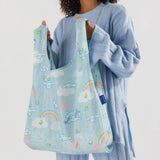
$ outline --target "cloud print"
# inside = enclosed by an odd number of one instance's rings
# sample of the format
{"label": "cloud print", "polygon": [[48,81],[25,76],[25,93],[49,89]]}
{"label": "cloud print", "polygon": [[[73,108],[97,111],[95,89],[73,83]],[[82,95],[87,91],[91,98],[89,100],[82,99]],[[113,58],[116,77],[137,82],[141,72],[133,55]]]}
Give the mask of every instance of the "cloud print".
{"label": "cloud print", "polygon": [[89,90],[87,90],[82,92],[81,92],[79,97],[78,100],[80,102],[86,102],[92,99],[94,96]]}
{"label": "cloud print", "polygon": [[64,95],[62,96],[67,96],[71,94],[74,94],[75,90],[74,88],[66,88],[62,89],[60,86],[59,89],[57,91],[58,96]]}
{"label": "cloud print", "polygon": [[56,70],[50,73],[50,77],[52,77],[56,78],[64,75],[64,71],[62,70]]}
{"label": "cloud print", "polygon": [[45,118],[46,117],[41,118],[37,117],[33,122],[32,120],[32,126],[38,128],[44,128],[48,127],[48,124]]}

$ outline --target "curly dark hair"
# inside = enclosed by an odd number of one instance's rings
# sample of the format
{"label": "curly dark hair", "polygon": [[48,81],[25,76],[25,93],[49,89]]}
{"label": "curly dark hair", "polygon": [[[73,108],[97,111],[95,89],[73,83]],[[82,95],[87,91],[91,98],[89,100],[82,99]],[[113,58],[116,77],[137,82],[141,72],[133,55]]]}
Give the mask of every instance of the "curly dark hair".
{"label": "curly dark hair", "polygon": [[[60,8],[63,13],[64,11],[64,13],[66,17],[69,16],[74,16],[77,12],[78,14],[81,8],[80,0],[60,0]],[[117,0],[97,0],[97,2],[101,2],[105,3],[108,2],[113,3],[117,3]]]}

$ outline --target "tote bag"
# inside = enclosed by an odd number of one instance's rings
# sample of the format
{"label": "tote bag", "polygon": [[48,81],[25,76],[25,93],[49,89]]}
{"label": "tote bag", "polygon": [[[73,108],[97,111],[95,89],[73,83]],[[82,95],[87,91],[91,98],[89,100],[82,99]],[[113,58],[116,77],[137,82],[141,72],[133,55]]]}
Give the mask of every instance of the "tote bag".
{"label": "tote bag", "polygon": [[[24,143],[32,149],[74,154],[104,153],[110,153],[113,148],[113,136],[107,109],[107,102],[105,98],[104,90],[98,65],[98,62],[91,70],[89,62],[89,52],[86,34],[85,18],[76,19],[75,25],[76,31],[76,46],[71,61],[66,65],[56,69],[52,56],[49,41],[47,41],[47,28],[45,25],[41,25],[34,30],[34,52],[33,57],[34,61],[33,68],[33,81],[31,91],[24,137]],[[47,54],[47,46],[50,54],[49,60]]]}

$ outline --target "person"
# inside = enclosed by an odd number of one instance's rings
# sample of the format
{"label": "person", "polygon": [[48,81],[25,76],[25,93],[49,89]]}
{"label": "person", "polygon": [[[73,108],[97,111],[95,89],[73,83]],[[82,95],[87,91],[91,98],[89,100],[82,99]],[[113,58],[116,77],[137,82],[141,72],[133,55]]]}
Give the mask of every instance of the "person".
{"label": "person", "polygon": [[[133,144],[129,118],[127,111],[127,93],[128,79],[132,76],[141,60],[140,52],[138,44],[135,37],[133,21],[130,15],[127,10],[122,4],[118,4],[116,0],[60,0],[61,8],[66,16],[61,19],[57,25],[55,30],[53,34],[53,40],[50,36],[50,32],[48,28],[48,38],[50,42],[54,61],[57,68],[61,67],[67,64],[71,60],[75,46],[75,26],[74,24],[77,18],[83,17],[87,18],[86,24],[86,28],[87,38],[89,46],[89,52],[90,64],[92,68],[97,62],[99,63],[100,71],[105,92],[106,98],[108,101],[108,108],[109,116],[113,132],[114,145],[113,149],[111,153],[91,153],[95,160],[131,160],[135,157],[135,153]],[[89,160],[89,154],[76,155],[61,153],[56,153],[57,160]],[[42,20],[42,24],[46,24],[46,22]]]}

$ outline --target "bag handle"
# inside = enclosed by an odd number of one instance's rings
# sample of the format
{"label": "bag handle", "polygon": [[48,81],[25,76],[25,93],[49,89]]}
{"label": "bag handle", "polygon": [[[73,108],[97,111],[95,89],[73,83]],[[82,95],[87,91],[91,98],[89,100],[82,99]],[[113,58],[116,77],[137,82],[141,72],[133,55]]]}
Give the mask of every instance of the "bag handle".
{"label": "bag handle", "polygon": [[[89,51],[87,39],[86,27],[86,23],[87,19],[83,17],[82,18],[78,18],[76,22],[76,45],[77,49],[82,50],[83,50],[83,53],[84,55],[86,51],[87,55]],[[88,58],[87,60],[89,60],[89,55]]]}
{"label": "bag handle", "polygon": [[[98,63],[96,63],[94,67],[91,68],[91,70],[95,84],[95,87],[97,91],[97,93],[100,99],[102,105],[107,103],[107,101],[105,97],[105,94],[103,85],[100,72]],[[78,18],[80,19],[84,22],[80,23],[82,24],[77,26],[83,27],[85,28],[79,28],[79,32],[81,30],[83,31],[81,32],[86,34],[80,34],[78,32],[77,36],[78,35],[76,42],[78,47],[83,47],[83,50],[85,47],[87,52],[89,55],[88,45],[86,32],[86,28],[85,24],[86,25],[85,21],[88,19],[84,18]],[[83,38],[83,44],[81,43],[79,44],[77,43],[82,41],[79,39]],[[87,57],[84,58],[87,58],[88,57],[88,59],[87,59],[89,62],[89,57],[88,55]],[[86,37],[83,37],[84,36]],[[83,46],[80,46],[81,45]],[[89,66],[90,68],[90,65]]]}
{"label": "bag handle", "polygon": [[[86,27],[86,21],[87,19],[83,17],[82,18],[76,19],[76,46],[78,49],[82,49],[83,47],[83,53],[84,51],[88,52],[88,44],[87,40]],[[55,64],[53,60],[53,58],[50,44],[49,40],[47,40],[46,37],[48,36],[46,35],[44,40],[46,41],[46,39],[47,41],[47,45],[46,47],[48,48],[50,59],[49,58],[50,64],[50,69],[54,69],[52,70],[56,69]],[[82,31],[82,34],[78,32]],[[82,42],[84,43],[79,43]],[[47,34],[47,32],[45,33]]]}

